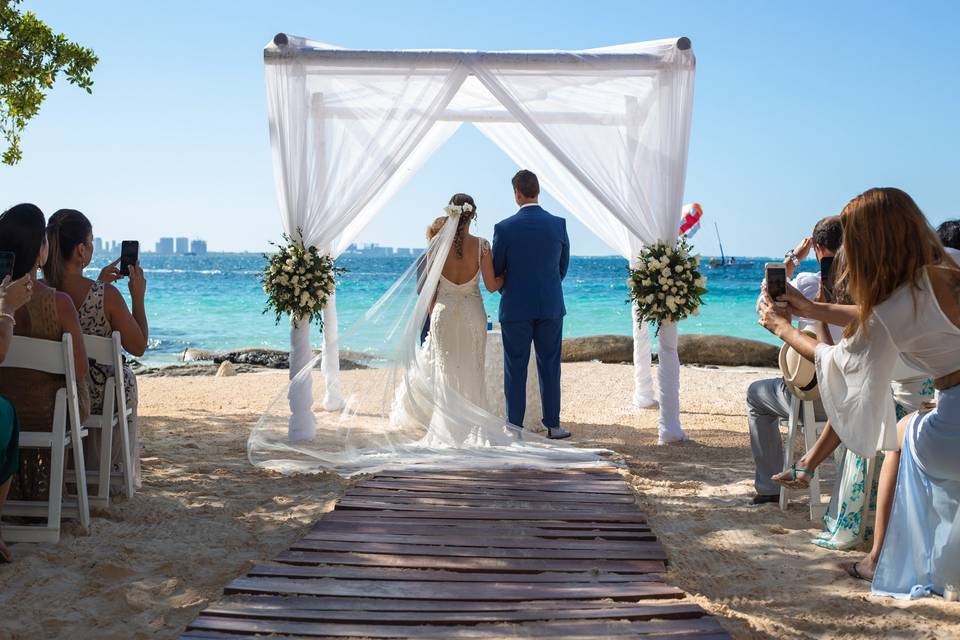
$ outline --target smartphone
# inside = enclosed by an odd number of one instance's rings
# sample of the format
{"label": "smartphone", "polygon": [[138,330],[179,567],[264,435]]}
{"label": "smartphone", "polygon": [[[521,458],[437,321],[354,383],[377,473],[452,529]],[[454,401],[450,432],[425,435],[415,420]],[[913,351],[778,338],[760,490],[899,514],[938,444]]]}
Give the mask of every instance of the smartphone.
{"label": "smartphone", "polygon": [[124,276],[129,276],[129,267],[137,263],[139,255],[139,241],[124,240],[121,244],[120,268],[120,273]]}
{"label": "smartphone", "polygon": [[775,302],[780,297],[786,295],[786,271],[784,263],[765,263],[765,277],[767,292],[770,298]]}
{"label": "smartphone", "polygon": [[835,276],[832,269],[834,257],[830,256],[826,256],[820,259],[821,287],[823,291],[826,302],[833,302],[833,292]]}
{"label": "smartphone", "polygon": [[13,277],[16,253],[7,251],[0,251],[0,282],[8,276]]}

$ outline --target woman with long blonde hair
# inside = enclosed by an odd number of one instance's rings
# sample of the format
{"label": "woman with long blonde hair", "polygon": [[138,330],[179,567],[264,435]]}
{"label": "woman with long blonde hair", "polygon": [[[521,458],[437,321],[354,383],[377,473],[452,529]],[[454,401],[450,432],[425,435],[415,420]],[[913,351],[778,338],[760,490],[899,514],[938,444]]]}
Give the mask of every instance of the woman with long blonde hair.
{"label": "woman with long blonde hair", "polygon": [[[786,312],[769,303],[761,311],[761,324],[815,364],[824,407],[838,436],[851,451],[869,458],[879,450],[900,452],[899,470],[888,462],[881,473],[877,507],[878,527],[874,552],[848,569],[851,575],[873,581],[873,593],[907,598],[944,590],[945,585],[960,582],[960,414],[960,268],[947,252],[917,205],[904,191],[892,188],[873,188],[852,199],[842,211],[846,265],[842,276],[856,307],[851,318],[850,307],[810,302],[790,290],[784,298],[789,304]],[[939,395],[936,408],[928,413],[913,412],[898,423],[890,396],[890,384],[898,358],[935,379]],[[842,342],[836,346],[821,344],[790,326],[789,313],[847,325]]]}

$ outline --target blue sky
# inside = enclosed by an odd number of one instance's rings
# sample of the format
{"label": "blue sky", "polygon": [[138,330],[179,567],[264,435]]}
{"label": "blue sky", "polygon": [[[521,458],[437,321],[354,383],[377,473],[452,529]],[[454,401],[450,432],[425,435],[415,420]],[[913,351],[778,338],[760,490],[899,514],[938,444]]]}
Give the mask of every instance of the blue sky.
{"label": "blue sky", "polygon": [[[718,252],[711,224],[718,221],[728,255],[779,255],[802,237],[819,217],[838,211],[849,198],[870,186],[899,186],[912,194],[933,223],[960,215],[955,192],[960,142],[960,45],[956,37],[960,2],[698,2],[424,1],[276,2],[27,0],[23,6],[99,55],[93,96],[59,83],[24,136],[24,160],[17,168],[0,167],[3,205],[32,200],[49,213],[60,207],[78,208],[92,217],[97,235],[112,239],[139,238],[148,248],[162,234],[207,238],[212,250],[260,250],[280,233],[267,132],[261,47],[279,30],[355,48],[577,49],[681,35],[691,37],[698,62],[686,200],[703,203],[707,228],[694,239],[703,254]],[[453,191],[468,191],[478,199],[480,234],[491,235],[493,222],[514,212],[508,180],[517,167],[473,128],[465,125],[362,235],[361,240],[404,246],[422,244],[422,231]],[[584,255],[613,253],[579,223],[570,220],[573,253]]]}

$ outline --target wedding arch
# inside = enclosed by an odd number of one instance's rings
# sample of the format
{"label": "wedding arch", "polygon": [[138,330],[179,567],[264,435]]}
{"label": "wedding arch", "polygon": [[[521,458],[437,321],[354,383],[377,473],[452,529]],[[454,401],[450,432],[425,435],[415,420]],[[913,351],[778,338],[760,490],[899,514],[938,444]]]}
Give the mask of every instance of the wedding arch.
{"label": "wedding arch", "polygon": [[[691,123],[695,61],[690,41],[683,37],[578,51],[565,51],[351,50],[280,33],[264,49],[270,133],[276,186],[285,233],[335,259],[344,251],[390,199],[464,122],[471,122],[518,165],[536,172],[545,190],[625,259],[633,262],[645,244],[676,241],[680,224]],[[679,416],[679,366],[676,324],[664,322],[659,333],[659,433],[668,439],[682,433]],[[339,372],[338,326],[335,294],[323,309],[324,331],[321,372],[325,380],[323,408],[334,412],[343,405]],[[651,355],[648,332],[637,324],[634,305],[634,405],[644,408],[655,404],[650,368]],[[309,379],[302,379],[289,389],[289,439],[308,439],[314,435],[313,392]],[[309,323],[291,319],[290,379],[312,360]]]}

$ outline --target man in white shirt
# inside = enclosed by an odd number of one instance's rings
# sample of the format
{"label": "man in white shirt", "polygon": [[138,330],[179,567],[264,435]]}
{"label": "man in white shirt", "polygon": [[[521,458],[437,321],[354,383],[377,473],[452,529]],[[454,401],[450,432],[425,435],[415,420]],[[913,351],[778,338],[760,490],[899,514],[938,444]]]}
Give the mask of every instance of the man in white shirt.
{"label": "man in white shirt", "polygon": [[[781,377],[756,381],[750,385],[747,395],[747,413],[750,430],[751,446],[756,468],[755,479],[756,494],[752,500],[753,504],[776,502],[779,498],[780,485],[771,480],[771,476],[783,470],[783,447],[779,427],[779,422],[789,416],[792,396]],[[818,297],[821,281],[821,272],[803,272],[793,275],[796,268],[812,249],[818,262],[823,258],[834,256],[839,249],[842,241],[842,226],[838,215],[821,219],[814,228],[812,236],[804,239],[794,250],[787,252],[784,262],[788,278],[792,278],[791,284],[810,300]],[[814,321],[798,317],[798,328],[814,331]],[[842,328],[830,325],[829,331],[836,342],[841,338]],[[816,412],[822,416],[823,411],[818,400],[816,404]]]}

